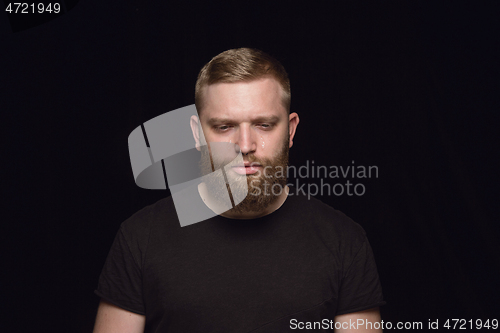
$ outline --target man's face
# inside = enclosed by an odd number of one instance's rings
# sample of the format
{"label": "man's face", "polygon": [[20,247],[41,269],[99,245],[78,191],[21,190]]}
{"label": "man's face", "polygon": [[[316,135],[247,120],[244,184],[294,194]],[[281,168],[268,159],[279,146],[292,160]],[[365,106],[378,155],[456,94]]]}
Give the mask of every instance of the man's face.
{"label": "man's face", "polygon": [[[220,83],[207,86],[203,91],[204,107],[201,113],[201,125],[210,150],[210,142],[227,142],[235,144],[236,153],[240,150],[243,156],[244,165],[236,165],[230,168],[226,175],[229,179],[248,187],[248,197],[236,207],[234,211],[260,211],[274,201],[286,184],[286,168],[288,164],[288,151],[292,144],[291,139],[298,121],[291,121],[297,114],[288,115],[282,103],[282,89],[279,83],[273,78],[264,78],[248,82]],[[212,153],[212,163],[208,155],[208,151],[202,149],[201,167],[204,174],[211,173],[213,161],[216,170],[228,162],[219,160]],[[211,193],[216,195],[218,191],[212,187]],[[293,128],[293,133],[290,132],[290,123]],[[225,187],[218,190],[226,191]]]}

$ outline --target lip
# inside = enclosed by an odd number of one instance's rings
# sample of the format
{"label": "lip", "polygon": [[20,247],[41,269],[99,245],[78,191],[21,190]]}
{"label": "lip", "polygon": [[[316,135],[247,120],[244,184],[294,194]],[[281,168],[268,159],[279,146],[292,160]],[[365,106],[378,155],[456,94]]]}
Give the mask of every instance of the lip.
{"label": "lip", "polygon": [[257,165],[255,164],[251,165],[251,163],[244,163],[244,166],[233,166],[232,169],[233,170],[237,173],[241,175],[253,174],[258,172],[262,167],[261,165]]}

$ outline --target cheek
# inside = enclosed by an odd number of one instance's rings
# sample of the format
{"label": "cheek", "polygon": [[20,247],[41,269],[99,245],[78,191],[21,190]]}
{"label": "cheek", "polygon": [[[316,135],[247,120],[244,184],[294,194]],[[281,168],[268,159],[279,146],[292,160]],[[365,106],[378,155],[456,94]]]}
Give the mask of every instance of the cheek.
{"label": "cheek", "polygon": [[288,133],[287,131],[279,133],[273,133],[273,135],[262,135],[259,139],[259,149],[261,153],[260,155],[269,158],[273,159],[281,155],[284,149],[288,148],[288,144],[289,140]]}

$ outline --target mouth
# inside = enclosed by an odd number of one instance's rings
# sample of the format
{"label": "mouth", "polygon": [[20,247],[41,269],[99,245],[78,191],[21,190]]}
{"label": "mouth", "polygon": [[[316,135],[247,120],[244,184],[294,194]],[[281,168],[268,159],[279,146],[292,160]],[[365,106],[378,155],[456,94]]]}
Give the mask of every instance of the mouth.
{"label": "mouth", "polygon": [[246,163],[245,161],[244,165],[239,164],[241,165],[234,166],[233,165],[232,170],[241,175],[255,174],[256,173],[262,169],[262,167],[260,164],[252,163]]}

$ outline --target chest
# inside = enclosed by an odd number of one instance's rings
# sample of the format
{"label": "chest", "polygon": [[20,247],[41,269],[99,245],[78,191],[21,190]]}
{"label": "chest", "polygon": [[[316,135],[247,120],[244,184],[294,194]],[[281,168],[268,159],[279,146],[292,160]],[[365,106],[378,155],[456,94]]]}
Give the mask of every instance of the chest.
{"label": "chest", "polygon": [[338,264],[334,255],[319,242],[284,239],[271,242],[251,241],[224,243],[203,242],[178,247],[162,246],[146,261],[143,274],[146,309],[151,309],[170,320],[186,320],[181,318],[196,318],[198,322],[230,322],[233,328],[246,322],[250,324],[270,322],[288,315],[310,309],[327,300],[335,299],[338,292]]}

